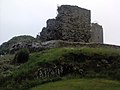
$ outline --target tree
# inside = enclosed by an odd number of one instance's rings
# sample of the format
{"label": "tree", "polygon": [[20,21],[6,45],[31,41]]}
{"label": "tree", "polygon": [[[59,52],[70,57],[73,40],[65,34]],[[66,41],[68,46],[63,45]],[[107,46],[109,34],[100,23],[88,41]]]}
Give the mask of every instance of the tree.
{"label": "tree", "polygon": [[14,58],[13,61],[14,64],[21,64],[27,62],[29,58],[29,53],[28,49],[24,48],[22,49],[21,49],[16,53]]}

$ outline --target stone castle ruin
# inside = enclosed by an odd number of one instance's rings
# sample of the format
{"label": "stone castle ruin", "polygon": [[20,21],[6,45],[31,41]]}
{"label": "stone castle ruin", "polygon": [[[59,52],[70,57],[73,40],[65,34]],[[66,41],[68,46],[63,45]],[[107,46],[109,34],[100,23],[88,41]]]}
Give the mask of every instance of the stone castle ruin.
{"label": "stone castle ruin", "polygon": [[[72,46],[78,47],[87,46],[95,46],[95,44],[99,44],[98,47],[103,43],[103,30],[102,26],[101,26],[96,23],[91,23],[91,11],[83,8],[78,7],[78,6],[63,5],[59,7],[58,6],[57,12],[58,10],[58,14],[55,19],[51,19],[47,20],[47,26],[43,28],[39,35],[37,35],[37,39],[35,38],[31,38],[31,42],[25,41],[28,40],[24,38],[30,38],[30,37],[25,36],[21,37],[23,41],[19,41],[18,39],[18,42],[12,44],[12,43],[10,44],[11,41],[15,41],[13,40],[11,40],[7,43],[2,45],[8,49],[9,50],[5,50],[7,49],[0,51],[1,52],[3,53],[3,51],[6,53],[14,53],[20,49],[23,48],[28,48],[30,52],[40,51],[45,49],[52,48]],[[18,38],[20,38],[19,36]]]}
{"label": "stone castle ruin", "polygon": [[60,40],[72,42],[76,42],[89,43],[93,42],[96,43],[103,43],[103,30],[102,26],[101,26],[96,23],[92,23],[91,25],[91,11],[83,8],[78,7],[78,6],[63,5],[59,7],[58,6],[57,12],[58,10],[58,14],[55,19],[51,19],[47,20],[47,26],[43,28],[41,32],[40,31],[40,35],[37,35],[37,39],[38,38],[43,42],[49,41],[52,40]]}
{"label": "stone castle ruin", "polygon": [[[91,47],[109,47],[109,45],[105,45],[101,43],[103,43],[103,30],[102,26],[101,26],[96,23],[92,23],[91,25],[91,14],[90,10],[85,9],[75,6],[65,5],[61,5],[63,6],[58,7],[57,12],[58,10],[58,14],[55,19],[51,19],[47,20],[47,26],[43,28],[39,36],[38,34],[37,38],[42,41],[41,44],[42,47],[46,49],[47,48],[65,47],[69,46],[80,47],[86,46]],[[73,64],[67,64],[47,65],[46,63],[45,67],[42,67],[37,70],[34,74],[34,77],[41,78],[41,79],[53,77],[61,76],[74,71],[80,74],[80,75],[84,75],[85,73],[84,69],[80,69],[80,67],[76,66]]]}

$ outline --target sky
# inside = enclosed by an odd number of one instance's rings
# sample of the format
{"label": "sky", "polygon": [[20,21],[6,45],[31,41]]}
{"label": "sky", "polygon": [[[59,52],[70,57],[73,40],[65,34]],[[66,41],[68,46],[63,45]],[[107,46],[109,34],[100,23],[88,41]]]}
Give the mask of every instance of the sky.
{"label": "sky", "polygon": [[120,0],[0,0],[0,44],[9,40],[13,37],[15,36],[24,35],[30,35],[36,37],[36,36],[42,29],[42,28],[46,26],[46,22],[48,19],[55,18],[57,14],[57,6],[64,5],[77,5],[77,6],[91,10],[91,22],[98,23],[101,25],[102,25],[104,34],[104,43],[109,44],[111,44],[120,45]]}

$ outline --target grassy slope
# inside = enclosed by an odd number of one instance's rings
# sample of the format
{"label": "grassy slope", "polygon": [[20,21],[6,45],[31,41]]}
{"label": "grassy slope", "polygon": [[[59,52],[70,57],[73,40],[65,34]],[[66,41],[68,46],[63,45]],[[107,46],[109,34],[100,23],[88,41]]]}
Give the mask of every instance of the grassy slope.
{"label": "grassy slope", "polygon": [[101,79],[69,79],[71,80],[66,80],[54,82],[49,83],[41,85],[31,89],[32,90],[120,90],[120,82],[116,81]]}
{"label": "grassy slope", "polygon": [[[23,73],[28,74],[28,72],[32,71],[34,69],[38,68],[40,65],[40,63],[53,63],[55,61],[59,61],[57,60],[63,59],[64,61],[66,60],[66,56],[65,55],[67,55],[67,57],[73,56],[71,54],[71,53],[77,55],[82,54],[86,56],[93,57],[93,58],[95,57],[96,59],[95,55],[96,55],[101,58],[107,58],[112,57],[112,58],[116,57],[120,57],[120,49],[116,49],[104,48],[95,48],[84,47],[80,48],[57,48],[43,51],[43,52],[32,53],[30,56],[30,60],[26,63],[21,66],[19,70],[20,71],[16,70],[14,73],[15,77],[22,75]],[[71,60],[71,61],[68,62],[75,62]]]}
{"label": "grassy slope", "polygon": [[1,74],[0,72],[0,78],[3,77],[8,76],[15,68],[15,66],[10,64],[11,60],[13,60],[14,56],[15,55],[6,55],[4,56],[0,56],[0,70]]}
{"label": "grassy slope", "polygon": [[[28,76],[33,73],[33,71],[40,67],[41,63],[53,63],[54,65],[55,61],[64,60],[64,61],[69,60],[69,62],[74,62],[74,58],[72,59],[72,55],[80,55],[80,54],[91,57],[94,59],[97,58],[101,58],[108,59],[115,58],[114,60],[116,61],[117,60],[116,57],[120,57],[120,49],[103,48],[95,48],[83,47],[81,48],[58,48],[47,50],[41,52],[33,53],[30,55],[30,58],[28,62],[20,66],[19,71],[17,68],[12,74],[12,78],[7,77],[10,79],[6,81],[5,82],[2,86],[3,86],[3,88],[7,86],[7,88],[12,88],[12,90],[16,90],[17,89],[15,88],[20,88],[22,87],[22,90],[26,90],[27,89],[23,89],[23,87],[27,87],[29,88],[39,84],[42,82],[40,79],[36,79],[34,82],[34,79],[29,79],[31,80],[25,81],[23,79],[23,81],[19,78],[21,78],[25,76],[26,77],[30,77],[32,76]],[[118,66],[119,62],[115,62],[115,66],[117,64]],[[67,58],[66,60],[66,54],[67,56],[67,57],[71,57],[71,58]],[[22,81],[15,82],[17,81],[15,80],[19,80],[18,79]],[[117,71],[115,72],[118,72],[118,76],[119,74],[119,72]],[[119,67],[114,67],[117,68],[119,69]],[[114,72],[110,74],[116,73]],[[120,61],[119,58],[118,60]],[[16,87],[13,86],[15,85]],[[13,89],[14,87],[15,89]],[[98,57],[95,57],[96,56]]]}
{"label": "grassy slope", "polygon": [[[66,58],[66,54],[69,58],[71,55],[71,53],[77,55],[83,54],[83,55],[91,57],[95,58],[93,57],[97,58],[97,57],[94,56],[98,56],[98,58],[102,58],[120,57],[120,49],[103,48],[93,48],[83,47],[81,48],[58,48],[42,51],[44,52],[40,52],[31,54],[30,59],[30,60],[21,67],[21,71],[23,67],[25,69],[27,69],[32,67],[36,68],[35,67],[39,66],[39,63],[43,62],[45,63],[49,63],[60,60],[60,59],[64,59],[65,62]],[[72,63],[72,60],[71,61]]]}

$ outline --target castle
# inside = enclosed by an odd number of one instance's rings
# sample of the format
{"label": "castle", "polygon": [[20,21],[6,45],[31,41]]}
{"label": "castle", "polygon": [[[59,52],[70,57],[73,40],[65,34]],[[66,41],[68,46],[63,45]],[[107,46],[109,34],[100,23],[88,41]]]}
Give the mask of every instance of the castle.
{"label": "castle", "polygon": [[47,26],[43,28],[41,32],[40,31],[40,35],[37,35],[37,38],[41,40],[43,42],[53,40],[60,40],[72,42],[76,42],[89,43],[93,42],[94,43],[103,43],[103,30],[102,26],[98,25],[100,24],[95,23],[91,23],[91,11],[83,8],[81,8],[77,6],[65,5],[61,5],[63,6],[58,7],[57,12],[58,10],[58,14],[55,19],[51,19],[47,20]]}
{"label": "castle", "polygon": [[[14,38],[0,46],[0,53],[14,53],[18,50],[22,48],[27,48],[32,52],[39,51],[43,50],[47,48],[53,48],[62,47],[73,46],[77,47],[86,46],[95,46],[99,47],[100,46],[103,44],[103,27],[96,23],[91,23],[91,11],[83,8],[78,7],[78,6],[63,5],[59,7],[58,6],[57,12],[58,10],[58,14],[55,19],[51,19],[47,20],[47,26],[43,28],[39,35],[37,35],[37,38],[35,38],[28,36],[23,36]],[[110,45],[106,45],[106,47],[108,46]],[[14,43],[11,42],[15,41],[14,42]],[[96,45],[97,44],[99,45]]]}

